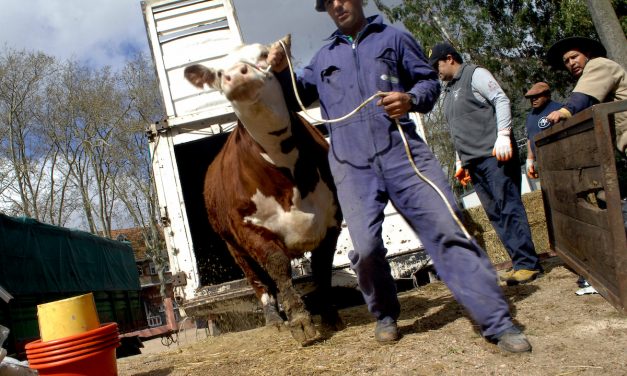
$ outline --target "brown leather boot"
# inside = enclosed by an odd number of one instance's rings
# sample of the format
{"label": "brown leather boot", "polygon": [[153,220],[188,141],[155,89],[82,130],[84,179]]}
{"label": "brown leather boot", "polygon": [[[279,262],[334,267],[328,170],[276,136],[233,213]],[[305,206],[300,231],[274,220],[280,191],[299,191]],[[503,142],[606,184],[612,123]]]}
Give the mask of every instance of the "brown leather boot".
{"label": "brown leather boot", "polygon": [[530,282],[534,280],[540,276],[541,272],[540,270],[517,269],[508,279],[507,277],[506,281],[507,285],[511,286],[512,285],[522,284]]}

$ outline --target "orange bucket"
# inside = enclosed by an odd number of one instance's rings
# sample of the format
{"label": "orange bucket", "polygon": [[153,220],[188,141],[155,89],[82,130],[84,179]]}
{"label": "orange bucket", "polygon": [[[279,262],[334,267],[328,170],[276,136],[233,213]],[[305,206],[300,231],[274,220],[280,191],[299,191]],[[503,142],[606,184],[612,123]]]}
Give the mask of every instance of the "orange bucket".
{"label": "orange bucket", "polygon": [[28,343],[25,347],[30,368],[37,370],[40,376],[117,376],[117,366],[115,350],[120,344],[116,323],[102,324],[99,328],[83,333],[52,341],[46,342],[39,340]]}
{"label": "orange bucket", "polygon": [[107,340],[101,340],[90,342],[67,348],[63,348],[55,350],[45,351],[37,353],[31,353],[27,354],[30,363],[42,363],[41,359],[55,357],[59,358],[55,360],[59,360],[63,357],[68,357],[74,355],[80,355],[88,351],[105,347],[119,342],[118,336],[112,337]]}
{"label": "orange bucket", "polygon": [[117,323],[104,323],[98,328],[90,331],[59,339],[58,340],[46,341],[38,340],[28,343],[25,347],[27,355],[54,350],[66,348],[74,346],[115,335],[115,336],[119,336],[117,325]]}
{"label": "orange bucket", "polygon": [[86,354],[73,357],[58,361],[52,361],[40,364],[35,364],[29,363],[30,368],[37,370],[40,376],[118,376],[115,348],[119,346],[119,342],[117,345],[106,347],[102,349],[92,351]]}
{"label": "orange bucket", "polygon": [[111,347],[116,348],[119,344],[119,339],[115,339],[108,342],[97,345],[91,346],[85,346],[79,349],[63,353],[51,354],[46,353],[32,356],[29,356],[29,365],[32,367],[38,365],[46,365],[51,363],[74,358],[80,356],[89,354],[89,353]]}

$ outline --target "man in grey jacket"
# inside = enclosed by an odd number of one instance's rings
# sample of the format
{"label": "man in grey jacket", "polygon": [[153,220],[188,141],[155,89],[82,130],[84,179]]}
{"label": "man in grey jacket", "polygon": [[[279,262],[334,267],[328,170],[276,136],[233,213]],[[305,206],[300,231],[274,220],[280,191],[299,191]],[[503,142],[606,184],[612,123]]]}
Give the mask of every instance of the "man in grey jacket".
{"label": "man in grey jacket", "polygon": [[429,62],[438,72],[440,79],[446,83],[444,90],[444,110],[458,156],[456,178],[463,183],[471,180],[486,213],[512,260],[513,269],[500,277],[510,285],[533,281],[542,271],[533,243],[526,213],[521,198],[521,174],[518,162],[518,150],[512,136],[510,104],[509,100],[491,73],[486,69],[464,63],[460,54],[449,43],[439,43],[434,46],[431,52]]}

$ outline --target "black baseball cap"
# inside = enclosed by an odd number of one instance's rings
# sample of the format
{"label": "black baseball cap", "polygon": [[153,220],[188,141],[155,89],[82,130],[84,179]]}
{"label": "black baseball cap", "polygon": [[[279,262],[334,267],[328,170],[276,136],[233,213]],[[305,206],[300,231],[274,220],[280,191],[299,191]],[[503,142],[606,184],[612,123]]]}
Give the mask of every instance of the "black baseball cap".
{"label": "black baseball cap", "polygon": [[319,12],[325,12],[326,10],[325,6],[324,4],[325,0],[316,0],[315,6],[315,10]]}
{"label": "black baseball cap", "polygon": [[439,60],[444,60],[449,54],[453,56],[455,60],[461,63],[464,61],[461,56],[455,49],[452,45],[446,42],[442,42],[436,44],[429,52],[429,63],[432,67],[436,66]]}

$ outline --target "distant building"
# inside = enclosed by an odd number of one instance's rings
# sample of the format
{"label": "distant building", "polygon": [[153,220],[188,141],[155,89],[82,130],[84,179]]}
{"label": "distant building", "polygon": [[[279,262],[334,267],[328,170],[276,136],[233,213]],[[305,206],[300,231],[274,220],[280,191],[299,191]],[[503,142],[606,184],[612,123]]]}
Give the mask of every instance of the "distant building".
{"label": "distant building", "polygon": [[[143,235],[141,228],[130,228],[128,229],[120,229],[111,231],[112,238],[119,241],[125,241],[130,242],[134,253],[141,286],[141,299],[147,319],[149,327],[155,327],[166,325],[166,317],[161,290],[162,281],[159,278],[157,266],[147,251],[147,247]],[[161,242],[164,245],[158,257],[165,261],[165,269],[163,275],[163,282],[165,285],[165,293],[166,297],[172,298],[176,320],[179,321],[180,317],[178,307],[174,297],[172,281],[172,274],[170,271],[167,251],[165,248],[165,243]],[[161,230],[158,233],[160,240],[163,240],[163,234]]]}

